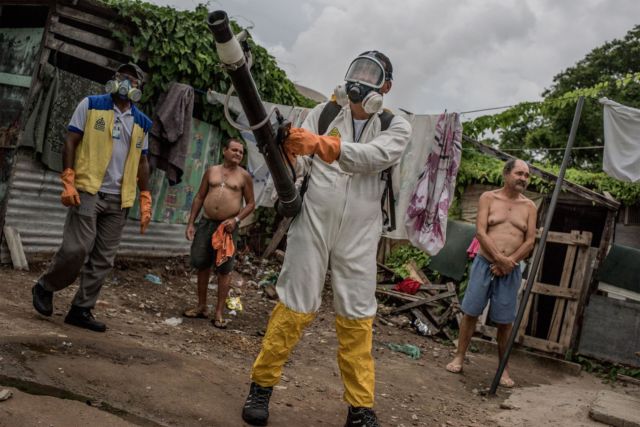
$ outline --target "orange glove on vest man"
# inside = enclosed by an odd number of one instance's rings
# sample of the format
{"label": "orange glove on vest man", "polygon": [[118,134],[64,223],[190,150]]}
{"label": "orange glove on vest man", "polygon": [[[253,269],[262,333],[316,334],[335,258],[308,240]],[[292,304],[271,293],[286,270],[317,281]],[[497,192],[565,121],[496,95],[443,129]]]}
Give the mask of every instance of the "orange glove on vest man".
{"label": "orange glove on vest man", "polygon": [[286,152],[290,157],[298,155],[308,155],[315,154],[327,163],[331,163],[338,159],[340,152],[340,148],[341,142],[339,137],[331,136],[323,136],[317,135],[303,128],[292,128],[287,139],[284,141],[284,148]]}
{"label": "orange glove on vest man", "polygon": [[151,195],[150,191],[141,191],[139,196],[140,212],[140,233],[144,234],[150,222],[151,218],[151,208],[152,204]]}
{"label": "orange glove on vest man", "polygon": [[63,186],[63,191],[61,195],[61,201],[63,205],[67,207],[76,206],[80,206],[80,198],[77,190],[75,187],[75,171],[70,168],[66,168],[61,174],[61,179]]}

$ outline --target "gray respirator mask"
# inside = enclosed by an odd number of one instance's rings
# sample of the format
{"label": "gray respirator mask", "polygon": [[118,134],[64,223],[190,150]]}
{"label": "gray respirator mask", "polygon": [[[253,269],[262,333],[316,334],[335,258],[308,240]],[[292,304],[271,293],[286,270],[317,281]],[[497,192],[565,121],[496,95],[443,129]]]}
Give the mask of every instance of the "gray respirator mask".
{"label": "gray respirator mask", "polygon": [[338,104],[345,105],[349,101],[355,104],[361,104],[366,113],[371,114],[379,112],[382,108],[383,104],[383,96],[380,91],[386,80],[390,80],[390,76],[387,76],[383,65],[372,53],[367,52],[356,58],[350,65],[345,77],[345,84],[337,87],[334,92]]}
{"label": "gray respirator mask", "polygon": [[122,79],[114,78],[116,79],[110,80],[106,83],[105,88],[106,93],[114,94],[118,96],[121,100],[129,100],[135,102],[139,102],[142,96],[142,91],[136,87],[133,87],[129,79]]}

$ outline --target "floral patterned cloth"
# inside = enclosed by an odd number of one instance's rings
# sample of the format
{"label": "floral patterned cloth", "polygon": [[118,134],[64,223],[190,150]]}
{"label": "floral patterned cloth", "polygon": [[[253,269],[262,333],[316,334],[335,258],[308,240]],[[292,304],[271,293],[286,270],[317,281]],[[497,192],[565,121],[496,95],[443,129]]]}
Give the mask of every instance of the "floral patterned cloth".
{"label": "floral patterned cloth", "polygon": [[458,113],[444,114],[439,117],[436,127],[435,143],[417,183],[408,208],[405,219],[405,226],[408,237],[412,244],[432,256],[437,254],[445,244],[446,236],[446,227],[448,210],[454,195],[455,181],[459,167],[461,154],[462,127]]}

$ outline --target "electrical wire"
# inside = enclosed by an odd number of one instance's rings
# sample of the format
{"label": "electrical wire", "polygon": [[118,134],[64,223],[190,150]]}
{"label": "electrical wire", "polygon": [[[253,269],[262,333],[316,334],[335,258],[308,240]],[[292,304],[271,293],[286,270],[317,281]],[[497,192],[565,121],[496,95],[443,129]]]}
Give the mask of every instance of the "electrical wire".
{"label": "electrical wire", "polygon": [[[523,151],[528,150],[528,151],[532,150],[536,150],[555,151],[565,150],[565,147],[525,147],[521,148],[508,148],[506,149],[500,148],[500,151],[508,152]],[[575,147],[572,147],[572,150],[583,150],[596,149],[600,149],[604,148],[603,144],[602,146]]]}

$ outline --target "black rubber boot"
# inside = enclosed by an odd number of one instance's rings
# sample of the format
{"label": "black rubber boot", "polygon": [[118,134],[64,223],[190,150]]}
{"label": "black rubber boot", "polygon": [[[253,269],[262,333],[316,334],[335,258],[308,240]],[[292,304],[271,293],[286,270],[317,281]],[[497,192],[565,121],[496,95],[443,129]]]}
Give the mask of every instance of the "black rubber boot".
{"label": "black rubber boot", "polygon": [[106,325],[103,323],[96,320],[91,312],[91,309],[87,308],[80,307],[72,305],[65,319],[65,323],[98,332],[106,332]]}
{"label": "black rubber boot", "polygon": [[33,305],[36,310],[41,314],[45,316],[51,316],[53,312],[52,300],[53,298],[53,292],[47,290],[38,282],[32,287]]}
{"label": "black rubber boot", "polygon": [[356,407],[350,406],[349,409],[346,424],[345,422],[345,427],[380,427],[377,418],[373,409],[365,407]]}
{"label": "black rubber boot", "polygon": [[263,426],[267,425],[269,414],[269,401],[272,393],[273,387],[262,387],[252,381],[250,388],[249,394],[245,402],[242,413],[243,420],[249,424],[259,426]]}

